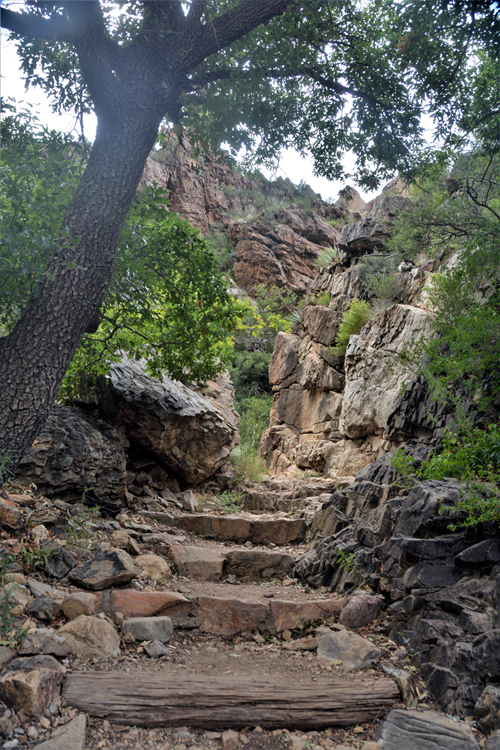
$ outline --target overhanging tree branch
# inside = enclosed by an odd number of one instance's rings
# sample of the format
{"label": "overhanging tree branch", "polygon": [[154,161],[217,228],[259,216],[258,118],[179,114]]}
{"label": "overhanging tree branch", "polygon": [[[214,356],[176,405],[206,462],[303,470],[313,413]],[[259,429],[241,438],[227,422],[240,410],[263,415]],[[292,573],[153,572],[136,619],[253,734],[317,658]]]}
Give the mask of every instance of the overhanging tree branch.
{"label": "overhanging tree branch", "polygon": [[74,29],[65,17],[61,15],[53,15],[49,18],[45,18],[35,14],[14,12],[2,6],[0,12],[0,19],[2,28],[25,37],[37,39],[74,43],[78,35],[78,31]]}

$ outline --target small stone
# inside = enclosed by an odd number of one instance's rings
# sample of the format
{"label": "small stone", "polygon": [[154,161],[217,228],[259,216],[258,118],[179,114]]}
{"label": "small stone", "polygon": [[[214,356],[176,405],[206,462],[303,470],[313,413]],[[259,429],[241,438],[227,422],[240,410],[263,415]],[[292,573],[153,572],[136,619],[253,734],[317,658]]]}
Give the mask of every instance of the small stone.
{"label": "small stone", "polygon": [[69,578],[76,584],[85,588],[99,591],[117,585],[127,583],[137,576],[138,570],[129,554],[123,550],[113,548],[100,553],[90,561],[72,569],[69,574]]}
{"label": "small stone", "polygon": [[379,598],[375,596],[365,593],[363,593],[351,598],[342,611],[339,618],[339,622],[349,629],[358,629],[364,627],[373,621],[379,615],[381,608],[381,602]]}
{"label": "small stone", "polygon": [[167,642],[171,639],[173,631],[173,627],[171,618],[166,616],[161,616],[157,617],[144,617],[130,618],[122,622],[122,633],[132,635],[135,641],[159,641],[163,643]]}
{"label": "small stone", "polygon": [[143,648],[145,653],[151,658],[158,658],[162,656],[166,655],[170,653],[169,649],[165,646],[159,640],[155,640],[150,643],[144,644]]}
{"label": "small stone", "polygon": [[69,620],[73,620],[82,615],[90,616],[95,614],[97,602],[96,596],[88,592],[74,592],[65,598],[62,603],[62,610],[65,616]]}
{"label": "small stone", "polygon": [[222,740],[223,750],[236,750],[238,746],[239,737],[238,733],[232,730],[228,730],[222,733]]}
{"label": "small stone", "polygon": [[55,730],[50,738],[36,746],[37,750],[85,750],[86,738],[86,714],[81,714],[69,722]]}
{"label": "small stone", "polygon": [[171,578],[172,574],[168,562],[158,555],[150,553],[136,556],[135,563],[140,570],[139,578],[155,581],[162,581]]}
{"label": "small stone", "polygon": [[33,726],[29,726],[26,733],[30,739],[34,740],[38,739],[38,733],[37,729]]}
{"label": "small stone", "polygon": [[66,656],[69,652],[69,647],[68,643],[64,637],[55,633],[54,629],[48,628],[42,628],[33,633],[29,633],[22,642],[19,648],[19,655],[44,654],[50,654],[56,656]]}
{"label": "small stone", "polygon": [[37,598],[27,606],[26,611],[28,614],[40,620],[49,622],[53,619],[54,613],[52,600],[47,594],[43,594]]}
{"label": "small stone", "polygon": [[120,639],[113,627],[108,621],[84,615],[80,616],[61,627],[58,632],[65,637],[69,644],[71,654],[82,659],[99,658],[105,656],[117,656],[120,650]]}
{"label": "small stone", "polygon": [[40,722],[41,726],[45,729],[49,729],[50,727],[50,721],[49,719],[45,717],[41,717]]}

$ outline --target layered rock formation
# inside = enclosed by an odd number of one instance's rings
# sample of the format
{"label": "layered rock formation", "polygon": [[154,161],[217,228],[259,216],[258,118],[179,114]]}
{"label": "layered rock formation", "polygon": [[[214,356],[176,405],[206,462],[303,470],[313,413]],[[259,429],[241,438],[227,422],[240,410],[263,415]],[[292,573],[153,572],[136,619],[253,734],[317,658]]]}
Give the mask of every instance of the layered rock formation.
{"label": "layered rock formation", "polygon": [[[453,480],[415,482],[410,489],[399,483],[389,455],[360,471],[351,487],[331,494],[315,518],[310,532],[318,541],[296,566],[296,575],[303,581],[316,586],[328,586],[341,593],[366,584],[389,604],[384,625],[390,638],[401,646],[413,665],[425,679],[430,696],[448,714],[478,717],[484,732],[498,727],[500,701],[498,656],[500,612],[500,546],[497,523],[462,529],[459,524],[466,517],[455,509],[465,489]],[[421,447],[414,452],[417,466],[428,455],[428,449]],[[458,526],[457,531],[450,531],[450,523]]]}
{"label": "layered rock formation", "polygon": [[262,178],[250,178],[233,169],[227,159],[209,154],[195,156],[191,146],[184,138],[181,144],[172,133],[167,138],[165,147],[148,159],[142,180],[147,184],[155,183],[169,191],[172,208],[207,236],[214,229],[225,233],[234,246],[233,274],[239,286],[251,294],[257,284],[277,286],[305,292],[316,273],[314,263],[323,248],[337,243],[341,231],[329,225],[325,219],[340,219],[348,214],[344,208],[327,204],[308,187],[299,190],[288,180],[279,179],[272,183]]}
{"label": "layered rock formation", "polygon": [[203,394],[179,382],[164,376],[161,381],[148,376],[140,363],[124,358],[123,362],[113,364],[110,369],[109,383],[103,390],[102,408],[107,418],[125,434],[130,442],[155,456],[160,463],[190,484],[198,484],[214,474],[227,461],[231,451],[239,442],[238,427],[239,418],[232,405],[233,388],[228,379],[206,384],[200,388]]}
{"label": "layered rock formation", "polygon": [[[309,291],[296,334],[278,334],[270,366],[270,381],[273,387],[274,398],[269,429],[263,435],[261,449],[272,473],[290,472],[296,468],[320,470],[330,477],[355,474],[375,457],[395,447],[405,439],[425,440],[432,436],[427,391],[421,380],[415,380],[414,372],[400,361],[399,355],[409,350],[419,338],[431,336],[431,322],[424,306],[424,289],[429,279],[430,269],[419,268],[400,273],[397,282],[403,297],[417,304],[392,304],[376,313],[359,334],[351,337],[345,358],[334,355],[332,348],[344,313],[353,298],[366,296],[366,289],[355,264],[346,268],[346,261],[319,273]],[[328,305],[311,303],[329,300]],[[405,383],[409,390],[401,391]]]}

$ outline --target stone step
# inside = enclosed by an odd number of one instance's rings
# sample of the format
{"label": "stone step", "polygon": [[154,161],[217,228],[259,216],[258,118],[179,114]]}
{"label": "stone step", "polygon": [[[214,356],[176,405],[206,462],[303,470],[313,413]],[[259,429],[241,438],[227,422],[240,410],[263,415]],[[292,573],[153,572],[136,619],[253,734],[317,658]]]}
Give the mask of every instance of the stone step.
{"label": "stone step", "polygon": [[348,600],[343,598],[334,597],[297,601],[274,598],[266,600],[262,594],[253,600],[238,598],[230,598],[226,591],[224,596],[209,596],[201,594],[189,597],[174,591],[150,592],[127,589],[112,589],[95,593],[97,612],[103,612],[116,621],[122,618],[169,616],[176,628],[198,628],[201,633],[224,636],[233,636],[241,633],[257,631],[264,634],[270,635],[294,629],[308,623],[332,619],[337,619]]}
{"label": "stone step", "polygon": [[267,480],[260,483],[246,486],[243,491],[242,499],[245,510],[253,512],[276,512],[299,513],[316,504],[322,495],[331,495],[339,485],[338,480],[321,477],[307,480],[292,480],[288,482],[272,480]]}
{"label": "stone step", "polygon": [[280,545],[303,541],[306,531],[306,524],[304,519],[272,518],[256,518],[232,515],[218,515],[206,513],[200,514],[181,514],[177,515],[166,513],[149,511],[141,514],[146,517],[173,528],[193,533],[199,536],[224,541],[230,541],[243,543],[249,541],[255,544],[263,545],[272,544]]}

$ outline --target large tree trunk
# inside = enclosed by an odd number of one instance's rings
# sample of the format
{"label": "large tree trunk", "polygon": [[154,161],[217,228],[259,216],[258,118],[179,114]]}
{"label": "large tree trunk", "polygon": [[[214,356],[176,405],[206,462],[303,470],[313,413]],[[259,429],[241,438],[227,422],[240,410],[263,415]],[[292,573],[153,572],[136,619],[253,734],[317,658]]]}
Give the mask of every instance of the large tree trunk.
{"label": "large tree trunk", "polygon": [[119,236],[139,182],[146,159],[154,144],[162,113],[145,109],[132,111],[130,107],[115,114],[114,123],[99,124],[87,168],[63,221],[62,244],[54,252],[38,294],[32,297],[11,334],[0,340],[0,456],[10,455],[15,463],[29,447],[42,426],[57,395],[61,382],[79,344],[88,322],[99,306],[111,279]]}

